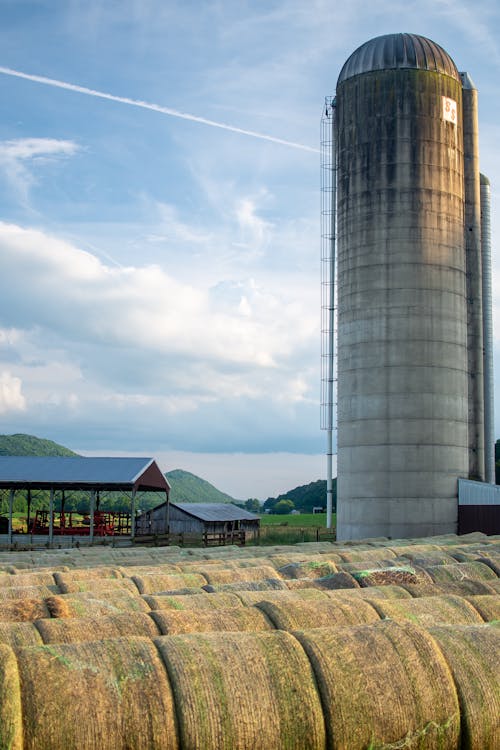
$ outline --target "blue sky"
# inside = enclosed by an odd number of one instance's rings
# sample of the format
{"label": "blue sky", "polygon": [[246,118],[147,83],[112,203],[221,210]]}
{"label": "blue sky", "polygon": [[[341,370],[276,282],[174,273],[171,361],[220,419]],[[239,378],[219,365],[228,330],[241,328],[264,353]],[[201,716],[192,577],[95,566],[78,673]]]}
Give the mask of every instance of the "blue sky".
{"label": "blue sky", "polygon": [[[325,95],[333,94],[341,65],[356,47],[376,35],[400,31],[424,34],[443,46],[479,88],[482,169],[492,180],[494,249],[498,235],[500,112],[498,81],[500,70],[500,7],[493,1],[466,3],[437,0],[333,3],[321,0],[178,2],[170,0],[0,0],[0,67],[55,80],[288,141],[287,145],[164,113],[0,73],[0,416],[2,433],[25,432],[48,437],[80,451],[97,454],[132,453],[157,456],[164,469],[186,468],[238,497],[266,497],[323,476],[325,435],[319,430],[319,156],[319,122]],[[497,380],[500,384],[500,286],[497,261],[494,286]]]}

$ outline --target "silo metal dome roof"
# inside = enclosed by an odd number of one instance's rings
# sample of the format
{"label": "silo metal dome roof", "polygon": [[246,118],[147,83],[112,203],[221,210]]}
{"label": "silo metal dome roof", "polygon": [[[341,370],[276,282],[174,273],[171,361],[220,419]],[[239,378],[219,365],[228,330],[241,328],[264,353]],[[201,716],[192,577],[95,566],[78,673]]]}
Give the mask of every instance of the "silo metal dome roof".
{"label": "silo metal dome roof", "polygon": [[422,36],[412,34],[399,33],[380,36],[365,43],[352,53],[343,66],[338,79],[337,85],[350,78],[360,74],[377,70],[400,69],[421,69],[446,74],[460,81],[460,76],[456,66],[452,59],[444,49],[434,42]]}

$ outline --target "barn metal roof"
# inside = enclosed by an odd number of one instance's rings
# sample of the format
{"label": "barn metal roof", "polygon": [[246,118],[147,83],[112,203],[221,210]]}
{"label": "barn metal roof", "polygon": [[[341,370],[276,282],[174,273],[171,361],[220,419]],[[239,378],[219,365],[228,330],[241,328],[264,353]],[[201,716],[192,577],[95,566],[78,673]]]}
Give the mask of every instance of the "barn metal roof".
{"label": "barn metal roof", "polygon": [[386,70],[402,68],[427,70],[448,75],[460,81],[460,75],[454,62],[445,50],[434,42],[420,35],[404,33],[398,33],[380,36],[368,41],[355,50],[344,64],[338,79],[337,85],[350,78],[360,74],[380,70]]}
{"label": "barn metal roof", "polygon": [[171,503],[171,507],[175,507],[200,520],[207,521],[225,521],[248,520],[258,520],[259,516],[229,503]]}
{"label": "barn metal roof", "polygon": [[31,487],[40,489],[55,488],[59,489],[70,488],[110,490],[130,490],[135,489],[168,491],[171,487],[152,457],[66,457],[0,456],[0,488],[18,489]]}

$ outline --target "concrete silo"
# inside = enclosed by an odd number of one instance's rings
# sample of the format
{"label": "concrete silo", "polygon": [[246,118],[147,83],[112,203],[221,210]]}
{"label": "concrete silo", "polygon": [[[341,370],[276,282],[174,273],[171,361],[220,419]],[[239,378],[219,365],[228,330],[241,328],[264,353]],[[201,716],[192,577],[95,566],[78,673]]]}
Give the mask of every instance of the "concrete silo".
{"label": "concrete silo", "polygon": [[353,53],[343,67],[338,80],[332,122],[336,170],[337,298],[338,311],[337,362],[338,373],[337,418],[338,431],[337,538],[420,536],[457,531],[457,477],[484,478],[483,351],[481,277],[481,209],[477,141],[476,93],[467,75],[460,75],[451,57],[433,41],[413,34],[392,34],[372,39]]}

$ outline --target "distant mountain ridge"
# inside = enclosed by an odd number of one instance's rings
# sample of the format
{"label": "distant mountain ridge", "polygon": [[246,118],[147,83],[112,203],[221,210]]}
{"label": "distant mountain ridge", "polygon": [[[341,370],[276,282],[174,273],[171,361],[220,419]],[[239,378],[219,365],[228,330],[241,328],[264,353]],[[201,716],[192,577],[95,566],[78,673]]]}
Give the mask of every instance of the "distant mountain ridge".
{"label": "distant mountain ridge", "polygon": [[28,434],[19,433],[11,435],[0,435],[0,456],[60,456],[75,457],[79,455],[69,449],[50,440],[36,437]]}
{"label": "distant mountain ridge", "polygon": [[207,481],[187,471],[176,469],[166,473],[165,475],[171,486],[170,500],[174,503],[178,502],[191,503],[232,503],[239,502],[229,495],[219,490]]}
{"label": "distant mountain ridge", "polygon": [[[305,512],[312,512],[314,507],[326,507],[326,480],[317,480],[306,485],[300,486],[283,493],[276,497],[269,497],[264,503],[263,508],[272,512],[275,506],[281,500],[288,499],[292,501],[296,509]],[[336,509],[336,487],[337,481],[334,477],[333,484],[333,505]]]}

